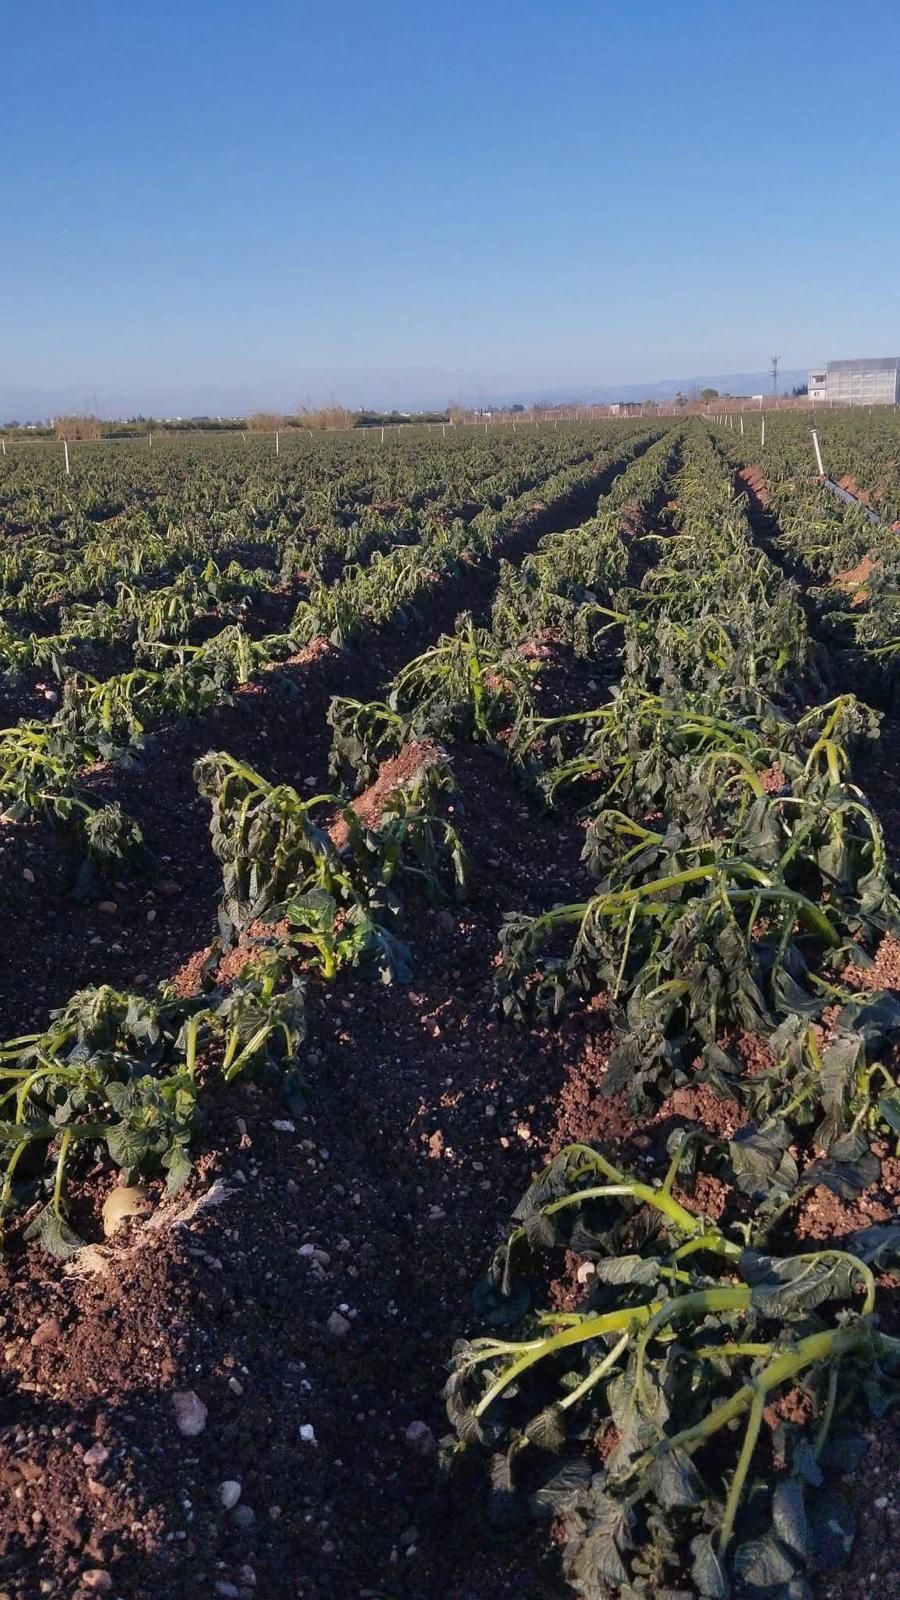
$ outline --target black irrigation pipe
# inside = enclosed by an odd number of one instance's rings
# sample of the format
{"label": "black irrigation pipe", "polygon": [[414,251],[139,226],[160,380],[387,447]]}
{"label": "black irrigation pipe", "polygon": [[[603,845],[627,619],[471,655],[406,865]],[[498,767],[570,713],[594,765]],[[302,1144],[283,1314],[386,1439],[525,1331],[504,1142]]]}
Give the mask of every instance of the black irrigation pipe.
{"label": "black irrigation pipe", "polygon": [[819,483],[831,490],[835,495],[846,503],[858,508],[866,515],[871,522],[881,526],[886,526],[882,519],[867,505],[849,491],[827,476],[823,476],[818,479]]}

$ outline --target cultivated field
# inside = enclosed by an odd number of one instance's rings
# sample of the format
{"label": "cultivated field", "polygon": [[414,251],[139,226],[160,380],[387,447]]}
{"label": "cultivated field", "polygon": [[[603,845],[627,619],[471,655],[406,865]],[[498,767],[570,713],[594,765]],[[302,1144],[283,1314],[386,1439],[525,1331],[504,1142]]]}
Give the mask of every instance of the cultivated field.
{"label": "cultivated field", "polygon": [[899,1595],[896,1397],[900,1380],[900,901],[895,866],[900,850],[900,533],[900,420],[890,411],[824,415],[818,429],[827,471],[855,500],[817,482],[807,419],[794,411],[711,426],[698,418],[319,436],[131,440],[62,446],[12,441],[0,463],[0,869],[8,934],[0,952],[0,1273],[0,1594],[14,1600],[102,1593],[128,1600],[562,1600],[838,1600]]}

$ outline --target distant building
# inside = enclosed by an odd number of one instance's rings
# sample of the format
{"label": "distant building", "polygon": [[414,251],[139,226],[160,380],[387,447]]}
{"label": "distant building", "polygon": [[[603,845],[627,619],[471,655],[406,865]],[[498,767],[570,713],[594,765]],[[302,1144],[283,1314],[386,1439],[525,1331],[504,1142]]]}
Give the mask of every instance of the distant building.
{"label": "distant building", "polygon": [[809,373],[808,386],[810,400],[825,403],[845,405],[864,404],[900,404],[900,357],[889,357],[834,361]]}

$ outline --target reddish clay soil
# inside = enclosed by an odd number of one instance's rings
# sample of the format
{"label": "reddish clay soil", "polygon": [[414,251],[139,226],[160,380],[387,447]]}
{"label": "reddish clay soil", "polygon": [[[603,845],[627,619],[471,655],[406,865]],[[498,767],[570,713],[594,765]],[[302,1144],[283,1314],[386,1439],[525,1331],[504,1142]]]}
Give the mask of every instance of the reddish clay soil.
{"label": "reddish clay soil", "polygon": [[871,967],[848,966],[843,975],[847,982],[856,987],[866,990],[892,989],[900,992],[900,943],[891,935],[886,935],[879,946]]}
{"label": "reddish clay soil", "polygon": [[871,504],[871,494],[860,486],[852,475],[846,474],[838,480],[839,487],[845,490],[861,503],[867,506]]}
{"label": "reddish clay soil", "polygon": [[766,793],[777,794],[785,787],[786,778],[780,763],[777,762],[759,772],[759,778]]}
{"label": "reddish clay soil", "polygon": [[[376,781],[349,803],[349,808],[366,828],[377,828],[382,821],[391,799],[401,791],[413,787],[429,769],[445,761],[445,753],[434,741],[410,741],[394,758],[381,764]],[[342,814],[328,829],[330,838],[337,849],[343,849],[350,836],[350,826]]]}
{"label": "reddish clay soil", "polygon": [[871,554],[866,554],[855,566],[835,575],[832,581],[835,587],[841,588],[852,596],[852,606],[860,606],[866,603],[870,597],[869,580],[880,564]]}
{"label": "reddish clay soil", "polygon": [[747,491],[752,506],[764,508],[769,505],[769,492],[767,480],[759,467],[751,465],[741,469],[737,474],[738,484]]}

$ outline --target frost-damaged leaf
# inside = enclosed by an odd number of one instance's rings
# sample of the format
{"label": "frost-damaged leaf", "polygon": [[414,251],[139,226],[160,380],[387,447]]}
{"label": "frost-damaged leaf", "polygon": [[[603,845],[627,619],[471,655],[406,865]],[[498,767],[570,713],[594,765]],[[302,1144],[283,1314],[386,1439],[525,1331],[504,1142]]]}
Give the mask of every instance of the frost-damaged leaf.
{"label": "frost-damaged leaf", "polygon": [[[370,965],[376,969],[385,984],[397,983],[403,985],[412,981],[413,971],[409,947],[382,925],[366,919],[365,926],[365,935],[360,958],[360,966]],[[348,916],[348,922],[353,921],[353,911]]]}
{"label": "frost-damaged leaf", "polygon": [[847,1298],[852,1293],[854,1282],[859,1283],[859,1271],[854,1272],[854,1262],[845,1255],[826,1255],[808,1260],[801,1258],[775,1258],[747,1251],[740,1258],[740,1270],[745,1282],[752,1285],[752,1304],[768,1316],[785,1317],[813,1309],[832,1298]]}
{"label": "frost-damaged leaf", "polygon": [[802,1484],[795,1478],[789,1478],[778,1484],[773,1497],[773,1524],[775,1532],[783,1543],[799,1557],[807,1559],[809,1546],[807,1519]]}
{"label": "frost-damaged leaf", "polygon": [[571,1542],[565,1553],[564,1568],[567,1577],[584,1595],[586,1600],[608,1600],[607,1585],[622,1585],[628,1582],[629,1574],[625,1559],[633,1544],[634,1516],[627,1506],[611,1498],[595,1487],[592,1494],[589,1516],[589,1533]]}
{"label": "frost-damaged leaf", "polygon": [[794,1470],[806,1483],[815,1488],[819,1487],[824,1481],[824,1473],[811,1443],[808,1439],[801,1437],[794,1446],[792,1461]]}
{"label": "frost-damaged leaf", "polygon": [[857,1068],[865,1062],[865,1041],[859,1032],[837,1038],[822,1054],[822,1064],[820,1078],[823,1107],[828,1111],[842,1107]]}
{"label": "frost-damaged leaf", "polygon": [[597,1280],[612,1285],[638,1284],[651,1285],[658,1282],[661,1264],[653,1259],[636,1255],[627,1255],[606,1259],[600,1259],[595,1262],[595,1275]]}
{"label": "frost-damaged leaf", "polygon": [[693,1559],[691,1570],[691,1576],[703,1600],[729,1600],[730,1586],[720,1557],[715,1547],[711,1534],[704,1533],[696,1537],[691,1544]]}
{"label": "frost-damaged leaf", "polygon": [[491,1327],[511,1327],[520,1323],[530,1307],[531,1295],[527,1285],[519,1279],[511,1286],[509,1293],[504,1293],[502,1287],[486,1278],[478,1283],[472,1294],[473,1307],[481,1320]]}
{"label": "frost-damaged leaf", "polygon": [[22,1236],[26,1242],[36,1241],[52,1256],[60,1260],[66,1260],[82,1247],[84,1242],[61,1216],[49,1204],[29,1223]]}
{"label": "frost-damaged leaf", "polygon": [[862,1465],[869,1447],[864,1436],[850,1422],[838,1422],[832,1429],[825,1444],[818,1457],[821,1466],[827,1471],[832,1471],[841,1475],[852,1474]]}
{"label": "frost-damaged leaf", "polygon": [[559,1237],[556,1226],[552,1217],[543,1212],[534,1212],[525,1218],[523,1224],[525,1236],[530,1246],[536,1251],[545,1251],[551,1249],[557,1244]]}
{"label": "frost-damaged leaf", "polygon": [[870,1265],[883,1269],[895,1266],[900,1259],[900,1220],[881,1224],[876,1224],[851,1234],[843,1243],[843,1247]]}
{"label": "frost-damaged leaf", "polygon": [[818,1568],[832,1568],[845,1566],[852,1550],[856,1529],[856,1520],[849,1503],[843,1495],[832,1489],[826,1489],[812,1497],[809,1516],[816,1564]]}
{"label": "frost-damaged leaf", "polygon": [[498,1530],[511,1531],[522,1524],[524,1517],[524,1509],[516,1493],[512,1464],[512,1451],[508,1454],[498,1453],[492,1456],[489,1469],[489,1488],[487,1514],[490,1524]]}
{"label": "frost-damaged leaf", "polygon": [[786,1125],[773,1123],[758,1129],[749,1128],[741,1130],[729,1143],[728,1149],[736,1184],[741,1192],[756,1200],[779,1198],[794,1192],[798,1181],[797,1164],[787,1147],[790,1141],[790,1133]]}
{"label": "frost-damaged leaf", "polygon": [[537,1447],[551,1453],[557,1453],[562,1450],[566,1442],[565,1414],[558,1405],[552,1405],[540,1412],[528,1422],[525,1432],[527,1439]]}
{"label": "frost-damaged leaf", "polygon": [[551,1469],[541,1486],[532,1493],[529,1505],[536,1516],[548,1519],[573,1511],[582,1501],[591,1483],[591,1468],[585,1457],[577,1457]]}
{"label": "frost-damaged leaf", "polygon": [[750,1540],[739,1546],[734,1555],[735,1572],[752,1592],[768,1593],[790,1583],[797,1571],[797,1557],[771,1533],[762,1537]]}
{"label": "frost-damaged leaf", "polygon": [[464,1366],[450,1373],[443,1392],[448,1418],[457,1433],[461,1444],[472,1444],[483,1441],[484,1432],[469,1400],[468,1390],[469,1376]]}
{"label": "frost-damaged leaf", "polygon": [[647,1479],[664,1511],[701,1504],[705,1496],[705,1487],[686,1450],[670,1450],[655,1459],[648,1470]]}
{"label": "frost-damaged leaf", "polygon": [[879,991],[862,999],[852,1001],[842,1009],[837,1020],[838,1034],[853,1031],[861,1032],[870,1048],[877,1048],[888,1042],[900,1032],[900,997],[888,991]]}
{"label": "frost-damaged leaf", "polygon": [[864,1134],[859,1130],[847,1134],[831,1145],[828,1156],[813,1163],[803,1174],[803,1186],[823,1185],[844,1200],[852,1200],[879,1180],[880,1165],[876,1157],[871,1154]]}
{"label": "frost-damaged leaf", "polygon": [[661,1438],[669,1413],[661,1379],[663,1373],[655,1374],[645,1368],[639,1388],[632,1371],[623,1372],[610,1383],[607,1392],[609,1408],[618,1433],[618,1440],[608,1459],[608,1467],[618,1475],[643,1451],[654,1447]]}

